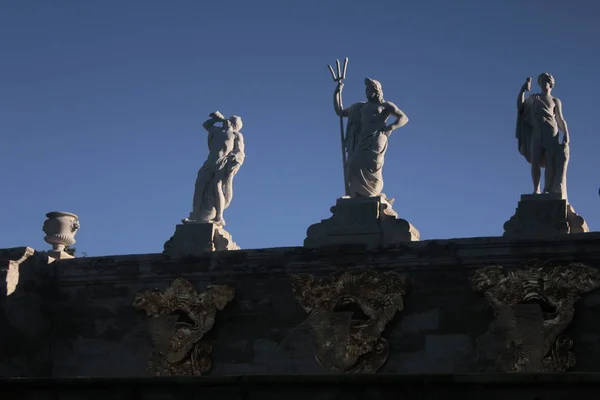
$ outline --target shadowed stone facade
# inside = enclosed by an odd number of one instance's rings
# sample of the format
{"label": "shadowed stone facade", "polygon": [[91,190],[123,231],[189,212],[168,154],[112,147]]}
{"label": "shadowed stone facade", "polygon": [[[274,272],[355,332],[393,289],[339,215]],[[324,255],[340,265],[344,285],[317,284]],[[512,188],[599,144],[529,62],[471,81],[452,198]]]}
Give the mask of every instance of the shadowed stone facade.
{"label": "shadowed stone facade", "polygon": [[[235,298],[221,310],[216,311],[214,325],[201,339],[212,347],[210,376],[245,374],[324,374],[333,373],[317,363],[310,324],[292,289],[292,277],[307,273],[319,279],[337,272],[351,270],[390,271],[407,278],[403,304],[387,324],[381,335],[389,344],[389,354],[379,373],[449,373],[498,371],[497,361],[481,354],[480,343],[496,316],[489,302],[470,282],[475,271],[494,265],[508,270],[519,269],[532,260],[566,266],[573,263],[581,263],[594,270],[600,260],[600,234],[588,233],[538,241],[501,238],[482,238],[413,242],[386,249],[364,250],[357,246],[339,246],[326,249],[282,248],[207,253],[201,257],[173,259],[157,254],[72,259],[48,263],[48,257],[26,248],[2,250],[2,262],[9,282],[4,289],[14,287],[12,294],[2,296],[2,348],[4,352],[0,366],[2,376],[72,377],[76,376],[133,377],[148,376],[147,367],[156,348],[147,314],[133,307],[135,295],[149,288],[164,292],[178,277],[190,282],[199,295],[211,285],[223,285],[235,289]],[[595,372],[600,369],[600,324],[594,316],[600,309],[600,293],[593,288],[575,300],[573,319],[564,330],[573,341],[572,350],[577,361],[569,370],[575,372]],[[348,311],[359,319],[361,310]]]}
{"label": "shadowed stone facade", "polygon": [[[387,358],[378,369],[378,373],[436,373],[499,372],[504,368],[494,356],[485,351],[492,327],[498,331],[498,321],[508,320],[500,331],[513,329],[494,343],[502,346],[511,337],[522,337],[529,324],[545,324],[556,310],[546,311],[544,303],[516,302],[532,313],[497,315],[485,293],[473,287],[473,274],[491,266],[501,266],[503,271],[523,270],[533,260],[541,265],[567,266],[578,262],[594,273],[600,261],[600,233],[588,233],[538,241],[503,238],[480,238],[413,242],[386,249],[365,250],[357,246],[340,246],[317,250],[301,248],[278,248],[207,253],[203,256],[175,259],[159,254],[70,259],[50,262],[48,257],[29,248],[6,249],[0,252],[3,273],[2,298],[0,376],[65,378],[80,376],[107,377],[145,377],[159,345],[147,314],[133,306],[135,296],[148,288],[163,293],[178,277],[190,283],[199,296],[214,285],[232,288],[236,296],[221,309],[216,309],[213,323],[200,339],[210,348],[211,367],[206,376],[258,374],[333,374],[315,360],[314,330],[293,291],[293,278],[305,274],[321,279],[349,270],[370,270],[370,276],[392,272],[406,280],[406,293],[402,295],[403,307],[397,307],[379,336],[389,344]],[[567,370],[571,372],[600,372],[600,324],[596,317],[600,311],[600,293],[593,285],[583,292],[573,292],[574,310],[571,321],[566,323],[563,331],[572,341],[569,351],[576,361]],[[349,298],[329,310],[348,316],[348,321],[368,318],[368,307],[343,308],[357,297],[349,293]],[[529,357],[543,357],[546,350],[534,340],[530,343],[512,343],[529,349]],[[170,321],[184,327],[189,315],[174,315]],[[528,372],[542,372],[537,368],[535,360],[528,364]],[[519,335],[515,335],[514,321],[520,322]]]}

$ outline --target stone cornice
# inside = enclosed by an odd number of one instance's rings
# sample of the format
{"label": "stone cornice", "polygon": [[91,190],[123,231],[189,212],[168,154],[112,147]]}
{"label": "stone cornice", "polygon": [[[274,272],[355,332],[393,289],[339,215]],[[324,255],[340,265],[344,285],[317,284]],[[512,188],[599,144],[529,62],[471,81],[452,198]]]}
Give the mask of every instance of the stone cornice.
{"label": "stone cornice", "polygon": [[151,282],[169,280],[179,276],[196,279],[252,275],[256,277],[304,272],[313,273],[324,273],[335,269],[368,266],[372,268],[388,269],[392,268],[407,271],[428,269],[471,268],[494,264],[517,265],[530,260],[575,261],[587,262],[593,266],[596,261],[600,261],[600,233],[590,233],[564,236],[541,240],[489,237],[431,240],[401,244],[391,248],[366,251],[358,246],[338,246],[327,249],[313,250],[300,247],[290,247],[214,252],[210,252],[201,257],[171,259],[161,254],[147,254],[80,258],[59,261],[55,263],[58,285],[84,285],[94,283],[114,283]]}

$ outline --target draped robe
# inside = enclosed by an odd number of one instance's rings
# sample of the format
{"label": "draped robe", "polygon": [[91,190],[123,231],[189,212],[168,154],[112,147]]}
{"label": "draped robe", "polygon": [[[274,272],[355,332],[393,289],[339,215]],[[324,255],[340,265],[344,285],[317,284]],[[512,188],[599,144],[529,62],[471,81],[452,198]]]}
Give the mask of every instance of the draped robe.
{"label": "draped robe", "polygon": [[346,176],[349,188],[350,197],[359,197],[376,196],[382,193],[383,185],[383,178],[382,173],[384,162],[385,153],[387,149],[388,137],[382,132],[386,128],[385,121],[379,124],[366,125],[361,122],[361,108],[367,104],[364,102],[359,102],[349,107],[348,123],[347,125],[345,143],[348,156],[346,168]]}
{"label": "draped robe", "polygon": [[560,145],[556,119],[553,105],[549,105],[541,94],[533,94],[526,99],[517,116],[516,137],[518,141],[518,149],[528,162],[532,162],[532,152],[541,150],[540,167],[546,168],[545,177],[544,192],[560,195],[562,199],[567,199],[566,182],[566,173],[569,156],[569,145]]}

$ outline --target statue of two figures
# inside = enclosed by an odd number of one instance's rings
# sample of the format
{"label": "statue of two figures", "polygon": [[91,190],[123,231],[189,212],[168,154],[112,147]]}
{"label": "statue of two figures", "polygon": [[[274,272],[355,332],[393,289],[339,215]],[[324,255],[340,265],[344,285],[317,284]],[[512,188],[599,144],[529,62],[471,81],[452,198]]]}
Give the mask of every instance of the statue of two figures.
{"label": "statue of two figures", "polygon": [[226,224],[222,213],[230,205],[233,195],[233,179],[245,160],[244,141],[241,131],[242,125],[242,119],[235,115],[227,119],[217,111],[210,114],[210,119],[204,122],[203,127],[208,133],[208,157],[198,173],[195,186],[192,210],[188,218],[182,220],[182,224],[177,226],[174,235],[164,244],[164,253],[173,257],[198,256],[208,251],[225,250],[236,250],[240,247],[233,241],[230,234],[222,228]]}
{"label": "statue of two figures", "polygon": [[[223,212],[230,205],[233,195],[233,179],[244,161],[245,156],[244,149],[244,140],[241,132],[242,124],[241,118],[235,115],[226,119],[219,111],[210,114],[210,119],[204,122],[203,127],[208,133],[208,145],[209,153],[207,159],[199,171],[196,181],[193,202],[193,208],[188,219],[183,219],[182,223],[212,223],[218,226],[225,226]],[[214,125],[221,122],[221,128]]]}
{"label": "statue of two figures", "polygon": [[[542,236],[569,233],[581,233],[589,231],[585,220],[577,214],[568,200],[566,182],[566,175],[570,152],[569,148],[570,134],[563,112],[562,102],[551,94],[556,82],[550,73],[542,73],[536,80],[542,92],[533,94],[526,98],[525,93],[531,90],[532,79],[528,78],[521,88],[517,98],[517,116],[516,135],[519,151],[531,165],[531,173],[533,184],[533,195],[523,195],[515,214],[505,225],[505,236]],[[544,170],[543,190],[540,187],[542,167]]]}

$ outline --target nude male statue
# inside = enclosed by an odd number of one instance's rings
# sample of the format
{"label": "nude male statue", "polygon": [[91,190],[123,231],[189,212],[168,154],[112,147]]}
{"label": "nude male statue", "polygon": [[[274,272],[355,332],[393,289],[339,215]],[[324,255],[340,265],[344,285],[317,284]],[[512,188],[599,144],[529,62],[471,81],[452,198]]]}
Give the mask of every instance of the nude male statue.
{"label": "nude male statue", "polygon": [[[208,140],[209,154],[207,159],[199,171],[196,182],[193,203],[193,210],[188,218],[183,220],[184,223],[213,223],[220,226],[225,226],[223,212],[230,204],[233,194],[233,178],[243,163],[245,158],[244,147],[244,138],[240,131],[243,125],[240,117],[235,115],[227,119],[219,111],[209,114],[211,118],[203,123],[203,127],[208,131]],[[221,127],[214,125],[219,122],[223,123]]]}
{"label": "nude male statue", "polygon": [[[566,169],[569,156],[569,148],[570,136],[567,124],[563,116],[562,104],[559,99],[550,95],[555,84],[555,80],[550,73],[542,73],[538,78],[538,83],[541,88],[541,93],[533,94],[526,99],[525,92],[531,91],[531,78],[527,79],[520,90],[517,100],[518,113],[516,135],[520,152],[531,165],[531,173],[535,195],[540,193],[541,168],[545,168],[545,180],[543,192],[560,195],[566,200]],[[563,140],[560,142],[559,130],[563,132]]]}

